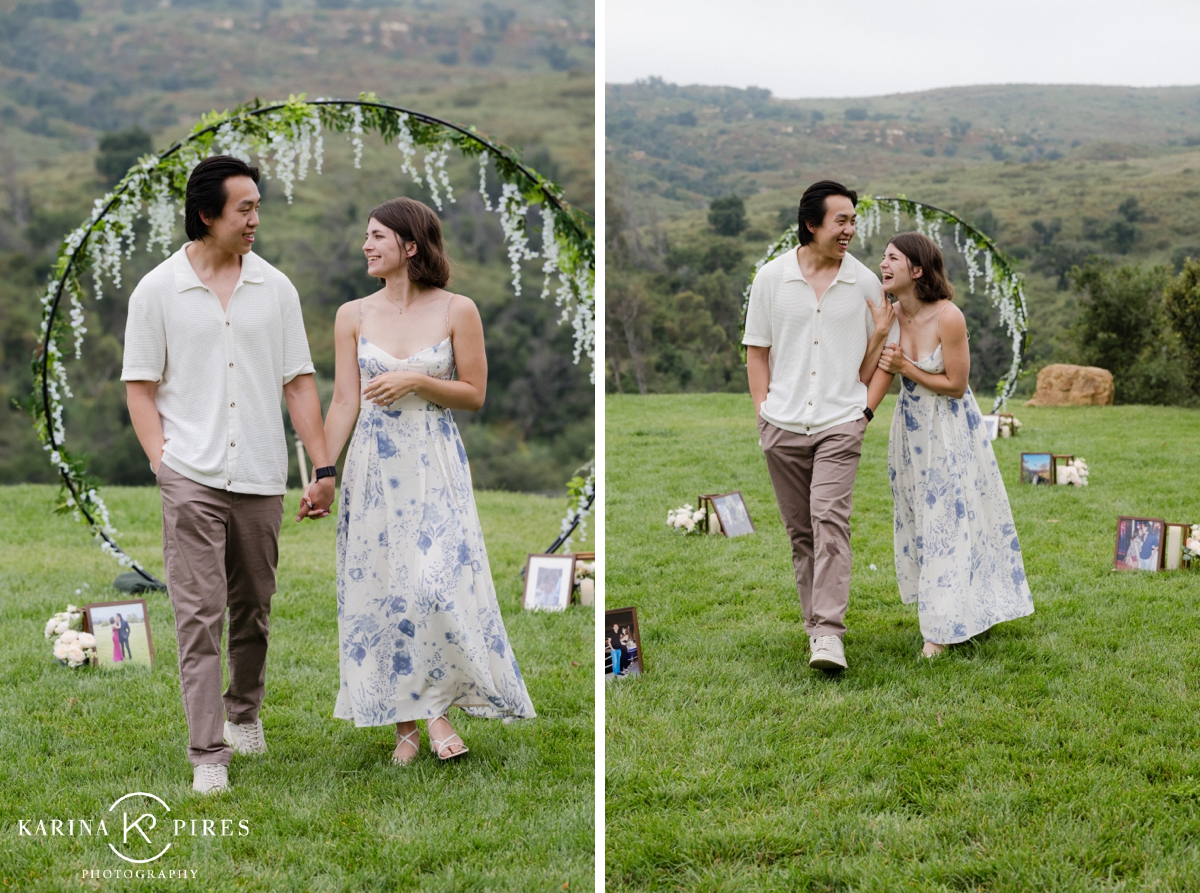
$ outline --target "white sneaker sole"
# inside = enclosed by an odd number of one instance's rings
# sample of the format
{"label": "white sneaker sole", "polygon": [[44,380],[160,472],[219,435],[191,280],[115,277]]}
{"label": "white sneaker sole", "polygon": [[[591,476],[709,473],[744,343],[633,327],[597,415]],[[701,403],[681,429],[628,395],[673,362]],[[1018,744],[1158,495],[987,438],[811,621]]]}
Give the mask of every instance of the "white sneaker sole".
{"label": "white sneaker sole", "polygon": [[819,652],[811,657],[809,664],[810,668],[825,669],[847,669],[847,664],[844,659],[840,660],[833,654],[829,652]]}

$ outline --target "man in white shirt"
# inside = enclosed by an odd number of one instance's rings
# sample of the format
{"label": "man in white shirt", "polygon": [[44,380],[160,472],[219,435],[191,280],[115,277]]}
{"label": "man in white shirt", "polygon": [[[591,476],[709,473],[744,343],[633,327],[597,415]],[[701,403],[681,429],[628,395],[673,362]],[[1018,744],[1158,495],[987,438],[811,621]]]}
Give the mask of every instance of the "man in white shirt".
{"label": "man in white shirt", "polygon": [[[190,176],[185,197],[185,228],[190,241],[141,280],[130,297],[122,372],[132,424],[160,484],[163,503],[163,546],[167,583],[177,629],[181,688],[189,729],[189,758],[194,767],[194,789],[204,794],[226,789],[232,751],[261,754],[266,748],[259,712],[264,692],[270,604],[273,593],[288,462],[280,402],[285,397],[293,425],[318,470],[318,480],[306,489],[298,518],[325,516],[334,496],[335,471],[328,466],[319,401],[297,292],[287,277],[251,252],[259,220],[258,171],[235,157],[215,156],[199,163]],[[221,641],[226,610],[229,616],[228,645],[229,685],[222,696]]]}
{"label": "man in white shirt", "polygon": [[846,251],[855,232],[856,193],[833,181],[820,181],[805,190],[798,211],[799,247],[763,265],[752,285],[744,335],[749,383],[768,468],[792,548],[795,577],[811,651],[810,666],[825,669],[846,668],[843,640],[850,585],[850,518],[853,486],[865,428],[872,414],[867,407],[867,388],[886,341],[898,341],[898,322],[876,275]]}

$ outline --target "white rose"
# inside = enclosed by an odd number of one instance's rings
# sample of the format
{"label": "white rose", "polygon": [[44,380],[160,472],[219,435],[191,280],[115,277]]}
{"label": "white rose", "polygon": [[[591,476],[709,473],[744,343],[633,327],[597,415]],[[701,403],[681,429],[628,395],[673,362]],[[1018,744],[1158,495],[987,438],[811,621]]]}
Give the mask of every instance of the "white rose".
{"label": "white rose", "polygon": [[55,635],[62,635],[68,631],[69,627],[69,622],[65,620],[61,620],[56,623],[54,631]]}
{"label": "white rose", "polygon": [[79,634],[73,630],[67,630],[62,635],[60,641],[68,645],[75,644],[78,640]]}
{"label": "white rose", "polygon": [[693,513],[692,517],[693,521],[698,522],[704,520],[706,513],[705,509],[700,509]]}
{"label": "white rose", "polygon": [[96,645],[96,639],[91,633],[80,633],[78,639],[78,643],[80,647],[85,649],[90,648],[94,648]]}
{"label": "white rose", "polygon": [[60,641],[54,645],[53,652],[53,656],[58,660],[67,660],[68,646]]}
{"label": "white rose", "polygon": [[45,628],[44,635],[46,639],[49,639],[55,635],[57,623],[55,619],[51,618],[47,623]]}
{"label": "white rose", "polygon": [[683,526],[690,532],[694,529],[695,523],[690,517],[686,517],[683,522]]}
{"label": "white rose", "polygon": [[1193,552],[1200,552],[1200,539],[1196,539],[1188,539],[1186,543],[1186,547]]}
{"label": "white rose", "polygon": [[67,649],[67,656],[68,660],[71,664],[76,666],[80,664],[84,661],[84,654],[82,650],[77,644]]}

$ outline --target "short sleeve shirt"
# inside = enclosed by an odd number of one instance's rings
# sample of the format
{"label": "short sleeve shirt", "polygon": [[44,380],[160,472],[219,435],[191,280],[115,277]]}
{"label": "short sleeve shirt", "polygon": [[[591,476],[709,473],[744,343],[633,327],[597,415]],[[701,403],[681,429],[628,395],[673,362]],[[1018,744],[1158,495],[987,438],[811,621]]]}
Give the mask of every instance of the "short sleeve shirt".
{"label": "short sleeve shirt", "polygon": [[[763,265],[754,279],[748,306],[743,344],[769,348],[770,385],[760,412],[761,418],[781,429],[811,435],[863,417],[868,389],[858,375],[875,325],[867,300],[876,305],[883,295],[880,282],[873,272],[848,253],[843,259],[837,275],[820,299],[803,275],[794,249]],[[898,322],[889,333],[889,341],[899,341]]]}
{"label": "short sleeve shirt", "polygon": [[162,422],[165,440],[162,461],[179,474],[209,487],[245,494],[268,495],[285,494],[288,462],[281,407],[283,386],[298,375],[314,373],[297,292],[287,277],[253,253],[243,256],[240,279],[224,312],[217,296],[200,281],[185,252],[186,245],[143,278],[130,297],[121,380],[158,382],[155,399]]}

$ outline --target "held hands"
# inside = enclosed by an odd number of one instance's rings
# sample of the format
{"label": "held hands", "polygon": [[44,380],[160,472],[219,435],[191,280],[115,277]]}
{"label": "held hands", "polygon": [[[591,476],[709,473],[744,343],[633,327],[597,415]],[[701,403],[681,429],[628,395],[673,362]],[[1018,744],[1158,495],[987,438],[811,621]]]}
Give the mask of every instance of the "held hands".
{"label": "held hands", "polygon": [[903,373],[907,360],[901,350],[899,344],[895,343],[889,343],[885,347],[879,361],[878,366],[881,370],[892,374]]}
{"label": "held hands", "polygon": [[867,299],[874,322],[876,332],[889,332],[896,318],[896,309],[881,285],[881,301],[876,304]]}
{"label": "held hands", "polygon": [[335,492],[335,478],[331,476],[308,484],[303,493],[298,514],[295,520],[299,522],[305,518],[318,519],[329,515]]}
{"label": "held hands", "polygon": [[422,380],[428,377],[421,373],[394,371],[381,374],[372,378],[362,392],[364,397],[379,406],[386,406],[408,395],[417,393],[417,389]]}

